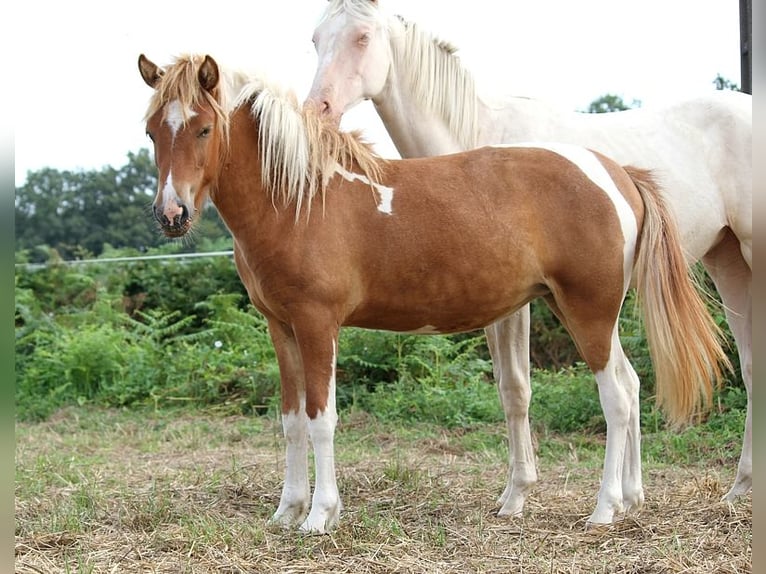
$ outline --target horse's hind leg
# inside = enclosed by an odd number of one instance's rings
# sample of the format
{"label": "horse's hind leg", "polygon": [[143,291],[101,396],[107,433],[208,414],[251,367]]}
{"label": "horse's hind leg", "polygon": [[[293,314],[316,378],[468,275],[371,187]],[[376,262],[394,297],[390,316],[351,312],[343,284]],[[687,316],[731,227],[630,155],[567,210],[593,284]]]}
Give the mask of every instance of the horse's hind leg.
{"label": "horse's hind leg", "polygon": [[499,516],[518,516],[522,514],[527,493],[537,480],[534,449],[532,442],[528,414],[531,392],[530,384],[529,345],[530,312],[528,304],[506,319],[489,326],[485,330],[493,363],[493,372],[498,385],[498,392],[505,415],[508,433],[509,455],[509,463],[506,487],[499,500],[500,505]]}
{"label": "horse's hind leg", "polygon": [[644,500],[641,472],[640,437],[639,381],[620,344],[617,329],[615,325],[609,361],[603,369],[594,372],[598,385],[599,397],[607,424],[607,437],[603,477],[597,505],[588,522],[594,524],[612,523],[615,514],[640,509]]}
{"label": "horse's hind leg", "polygon": [[723,302],[727,321],[737,346],[743,379],[747,394],[747,409],[743,443],[736,478],[731,488],[723,498],[731,502],[739,495],[746,494],[752,487],[752,326],[752,271],[744,257],[738,241],[730,231],[723,240],[703,258],[703,263],[714,282]]}
{"label": "horse's hind leg", "polygon": [[607,434],[603,474],[596,507],[588,520],[588,525],[609,524],[613,522],[615,515],[640,508],[644,500],[641,472],[640,439],[639,379],[628,361],[620,344],[617,325],[619,307],[612,315],[604,311],[609,304],[598,302],[598,294],[594,293],[589,304],[585,305],[586,298],[565,307],[561,300],[554,301],[549,296],[546,300],[554,312],[562,321],[572,336],[583,358],[594,373],[598,386],[599,398],[607,425]]}

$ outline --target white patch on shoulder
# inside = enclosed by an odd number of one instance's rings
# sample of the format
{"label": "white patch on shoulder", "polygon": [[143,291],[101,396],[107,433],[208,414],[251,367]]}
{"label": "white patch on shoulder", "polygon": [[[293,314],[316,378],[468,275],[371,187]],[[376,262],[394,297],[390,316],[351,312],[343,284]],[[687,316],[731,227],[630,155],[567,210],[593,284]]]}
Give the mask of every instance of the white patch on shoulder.
{"label": "white patch on shoulder", "polygon": [[503,144],[491,146],[500,148],[514,147],[539,148],[548,150],[565,158],[575,165],[592,181],[608,195],[614,205],[625,240],[624,259],[625,278],[628,282],[632,271],[633,261],[638,235],[636,217],[630,206],[619,190],[604,166],[592,151],[582,146],[560,143],[521,143],[517,144]]}
{"label": "white patch on shoulder", "polygon": [[394,188],[371,182],[366,176],[350,172],[341,166],[336,164],[335,172],[348,181],[352,182],[356,180],[371,186],[377,191],[379,198],[377,205],[377,210],[388,215],[393,215],[392,201],[393,201]]}
{"label": "white patch on shoulder", "polygon": [[[178,100],[173,100],[166,105],[165,120],[173,132],[173,137],[175,137],[178,131],[184,123],[184,111],[181,104]],[[187,109],[186,117],[192,117],[196,115],[196,112]]]}

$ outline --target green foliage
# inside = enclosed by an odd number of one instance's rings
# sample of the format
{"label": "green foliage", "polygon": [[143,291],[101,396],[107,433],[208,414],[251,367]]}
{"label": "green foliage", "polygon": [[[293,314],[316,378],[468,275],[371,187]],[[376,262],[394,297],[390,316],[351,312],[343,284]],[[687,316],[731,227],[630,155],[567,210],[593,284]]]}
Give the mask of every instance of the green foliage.
{"label": "green foliage", "polygon": [[590,103],[586,111],[589,113],[603,113],[628,110],[628,109],[635,108],[642,106],[640,100],[633,100],[631,104],[629,105],[624,102],[621,96],[607,93],[601,96]]}
{"label": "green foliage", "polygon": [[577,431],[592,432],[604,432],[606,427],[600,404],[595,380],[589,369],[582,364],[556,371],[535,370],[532,377],[532,398],[530,406],[530,420],[539,432],[546,431],[564,433]]}
{"label": "green foliage", "polygon": [[[484,344],[484,338],[475,334],[464,336],[435,336],[397,335],[373,331],[351,330],[348,337],[341,346],[343,377],[339,370],[338,401],[340,406],[349,405],[368,412],[383,420],[409,422],[427,422],[451,427],[503,420],[496,389],[491,380],[492,368],[489,360],[483,356],[485,352],[477,352]],[[348,376],[354,372],[358,373],[358,380],[365,382],[363,386],[354,383]],[[373,361],[361,360],[364,356],[371,357]]]}
{"label": "green foliage", "polygon": [[[64,404],[87,404],[123,407],[149,405],[158,408],[197,406],[230,412],[265,413],[275,408],[279,398],[279,373],[264,318],[251,308],[230,257],[220,257],[79,266],[57,263],[41,269],[16,267],[16,335],[17,411],[20,419],[42,419]],[[503,417],[482,332],[451,336],[418,336],[357,329],[343,329],[340,341],[337,396],[340,411],[363,410],[382,420],[404,424],[426,423],[449,428],[495,423]],[[606,429],[593,376],[581,363],[568,334],[542,302],[533,303],[531,351],[533,360],[531,419],[537,433],[601,433]],[[631,291],[623,310],[619,336],[641,380],[642,427],[648,432],[660,432],[665,423],[653,403],[653,374],[635,297]],[[706,425],[717,425],[717,432],[731,432],[733,449],[742,432],[731,418],[742,417],[746,398],[740,379],[733,377]],[[726,328],[720,303],[712,296],[708,302],[716,320]],[[136,252],[107,247],[103,257],[119,257]],[[176,244],[149,253],[178,252]],[[700,278],[713,294],[709,279],[700,271]],[[227,248],[228,244],[208,244],[213,249]],[[18,261],[24,261],[26,252],[19,252]]]}
{"label": "green foliage", "polygon": [[[181,404],[211,405],[239,412],[261,411],[267,408],[278,387],[277,367],[263,318],[238,308],[240,294],[212,295],[195,307],[205,313],[201,321],[197,315],[158,309],[138,311],[130,318],[121,307],[122,299],[95,285],[94,301],[81,310],[61,310],[57,313],[43,311],[31,288],[17,288],[16,324],[17,412],[21,419],[45,419],[54,409],[67,404],[95,404],[109,406],[152,404],[157,407]],[[202,327],[191,329],[195,322],[202,322]]]}
{"label": "green foliage", "polygon": [[[134,317],[141,311],[161,310],[165,312],[194,317],[189,330],[201,328],[208,315],[207,309],[196,304],[214,294],[237,294],[235,301],[239,308],[246,308],[248,304],[247,294],[238,276],[231,257],[202,257],[190,259],[148,260],[119,264],[68,265],[60,261],[55,251],[49,250],[50,264],[42,268],[26,267],[28,251],[17,253],[16,284],[17,289],[29,291],[39,312],[61,314],[90,308],[96,299],[95,292],[99,287],[107,290],[113,297],[121,299],[121,305],[125,312]],[[108,246],[102,257],[109,258],[135,256],[139,254],[131,250],[116,250]],[[178,246],[169,245],[163,249],[150,251],[148,255],[174,254],[178,252]],[[231,242],[209,243],[208,251],[231,250]]]}
{"label": "green foliage", "polygon": [[530,307],[531,322],[530,327],[530,359],[532,366],[557,370],[574,365],[580,358],[579,354],[570,335],[543,300],[538,299],[531,302]]}
{"label": "green foliage", "polygon": [[716,90],[725,90],[740,91],[739,86],[734,82],[724,77],[720,73],[716,75],[716,77],[712,82]]}
{"label": "green foliage", "polygon": [[[118,169],[108,166],[98,171],[60,171],[48,168],[28,173],[25,184],[15,190],[15,229],[17,249],[27,249],[33,256],[43,254],[35,251],[38,246],[50,246],[66,260],[101,254],[105,244],[143,250],[164,245],[167,241],[159,232],[151,214],[151,203],[157,188],[156,168],[148,150],[142,149],[137,154],[129,153],[127,163]],[[228,232],[213,208],[208,210],[195,227],[194,236],[197,241],[228,237]],[[36,263],[41,259],[33,258]]]}
{"label": "green foliage", "polygon": [[691,425],[679,432],[665,430],[661,424],[651,425],[652,416],[645,416],[642,428],[644,433],[643,448],[643,458],[647,461],[662,464],[672,461],[683,464],[700,460],[707,460],[719,465],[732,467],[736,465],[739,457],[742,443],[742,434],[745,424],[747,398],[745,390],[741,386],[722,389],[715,397],[713,410],[698,424]]}

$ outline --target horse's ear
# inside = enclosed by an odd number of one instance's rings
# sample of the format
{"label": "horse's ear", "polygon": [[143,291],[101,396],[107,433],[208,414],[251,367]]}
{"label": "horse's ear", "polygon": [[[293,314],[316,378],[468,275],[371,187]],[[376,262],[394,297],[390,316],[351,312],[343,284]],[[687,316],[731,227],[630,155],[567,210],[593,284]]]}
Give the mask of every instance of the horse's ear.
{"label": "horse's ear", "polygon": [[162,69],[148,59],[144,54],[140,54],[138,61],[138,66],[142,77],[148,86],[154,89],[164,73]]}
{"label": "horse's ear", "polygon": [[213,90],[217,87],[219,80],[219,71],[218,66],[214,59],[208,55],[206,55],[204,60],[201,65],[198,72],[198,79],[202,88],[209,92]]}

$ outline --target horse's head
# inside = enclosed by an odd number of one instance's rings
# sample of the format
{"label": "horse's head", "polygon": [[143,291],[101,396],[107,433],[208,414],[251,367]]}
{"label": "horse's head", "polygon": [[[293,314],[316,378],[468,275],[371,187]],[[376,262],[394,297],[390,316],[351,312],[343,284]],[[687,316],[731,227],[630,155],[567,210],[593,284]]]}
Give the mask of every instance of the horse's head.
{"label": "horse's head", "polygon": [[389,36],[389,24],[392,19],[384,15],[380,8],[378,0],[330,0],[327,10],[315,30],[313,40],[318,57],[316,74],[305,105],[317,107],[322,113],[339,123],[342,114],[364,99],[373,99],[383,91],[387,81],[392,57]]}
{"label": "horse's head", "polygon": [[225,121],[218,98],[219,68],[211,57],[181,57],[167,69],[160,68],[142,54],[137,62],[143,79],[155,92],[146,115],[146,131],[153,143],[155,162],[159,172],[158,189],[153,205],[153,213],[164,234],[169,237],[181,237],[191,229],[195,214],[200,211],[216,179],[220,164],[220,154],[225,136]]}

